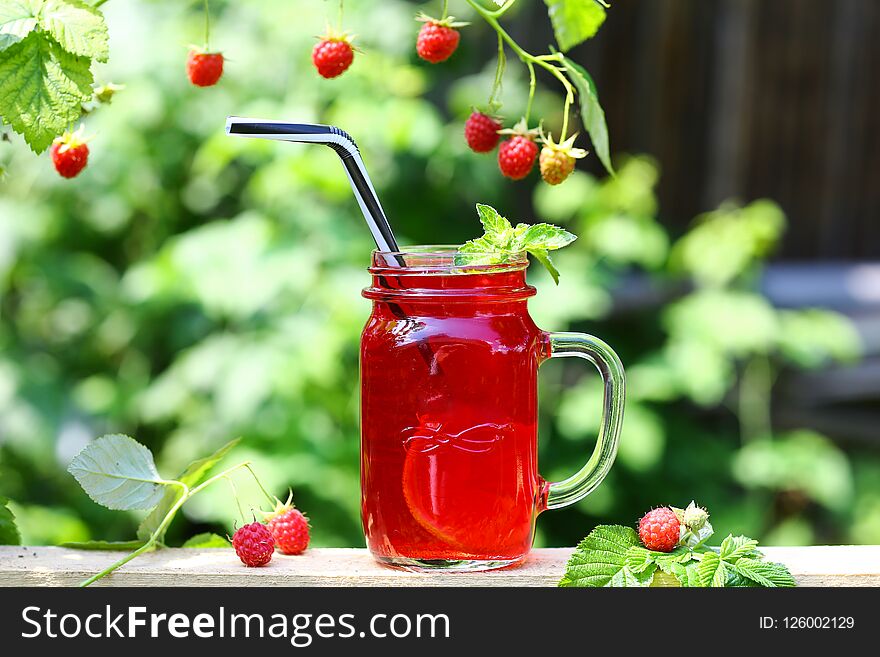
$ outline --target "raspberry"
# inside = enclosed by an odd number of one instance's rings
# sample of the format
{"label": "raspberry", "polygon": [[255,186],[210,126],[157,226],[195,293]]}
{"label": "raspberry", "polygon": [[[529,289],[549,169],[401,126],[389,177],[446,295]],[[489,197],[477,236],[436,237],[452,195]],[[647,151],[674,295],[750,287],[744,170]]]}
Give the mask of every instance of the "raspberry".
{"label": "raspberry", "polygon": [[449,58],[457,49],[460,39],[460,33],[442,21],[428,19],[420,30],[417,40],[416,49],[419,56],[430,63],[440,63]]}
{"label": "raspberry", "polygon": [[503,175],[514,180],[519,180],[526,177],[532,169],[538,153],[538,146],[530,138],[520,135],[515,135],[502,143],[499,149],[498,160],[499,167]]}
{"label": "raspberry", "polygon": [[346,37],[331,36],[320,40],[314,47],[312,53],[312,62],[321,76],[328,79],[337,77],[347,70],[354,60],[354,50]]}
{"label": "raspberry", "polygon": [[583,149],[573,147],[577,135],[573,135],[567,139],[559,143],[554,142],[551,135],[542,136],[544,144],[540,156],[540,169],[543,180],[552,186],[562,183],[574,170],[576,160],[585,157],[588,153]]}
{"label": "raspberry", "polygon": [[188,76],[192,84],[201,87],[213,86],[220,78],[223,72],[224,56],[220,53],[206,53],[194,49],[189,51],[186,66]]}
{"label": "raspberry", "polygon": [[54,140],[50,150],[51,159],[57,172],[64,178],[72,178],[78,175],[87,165],[89,152],[89,148],[82,138],[82,128],[73,133],[67,132]]}
{"label": "raspberry", "polygon": [[274,540],[272,534],[264,524],[255,521],[240,528],[235,532],[232,541],[234,549],[244,565],[250,567],[264,566],[270,562],[274,551]]}
{"label": "raspberry", "polygon": [[469,146],[474,152],[481,153],[489,152],[496,147],[500,139],[498,132],[502,127],[500,122],[485,114],[475,110],[466,121],[464,131],[466,140]]}
{"label": "raspberry", "polygon": [[674,511],[668,507],[661,507],[650,511],[640,520],[638,532],[640,539],[647,549],[663,552],[671,552],[678,543],[680,535],[680,522]]}
{"label": "raspberry", "polygon": [[564,181],[571,173],[574,169],[575,165],[575,158],[568,154],[562,151],[554,149],[548,146],[544,146],[541,151],[539,161],[541,175],[544,181],[551,185],[557,185]]}
{"label": "raspberry", "polygon": [[291,555],[301,554],[308,546],[310,537],[308,520],[304,514],[297,509],[292,507],[288,503],[270,516],[267,525],[274,539],[276,547],[284,554]]}

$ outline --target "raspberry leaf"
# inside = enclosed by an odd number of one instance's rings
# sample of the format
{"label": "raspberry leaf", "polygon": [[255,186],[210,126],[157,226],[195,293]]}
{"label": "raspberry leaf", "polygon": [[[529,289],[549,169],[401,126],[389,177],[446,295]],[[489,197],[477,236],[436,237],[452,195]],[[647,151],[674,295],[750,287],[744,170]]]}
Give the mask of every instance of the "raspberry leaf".
{"label": "raspberry leaf", "polygon": [[[657,566],[652,563],[644,565],[642,557],[636,557],[636,553],[630,553],[630,548],[639,548],[639,538],[632,528],[616,525],[599,525],[577,546],[568,562],[564,576],[559,583],[560,587],[648,586],[649,586]],[[634,572],[628,564],[628,560],[638,568],[644,568],[639,572]]]}
{"label": "raspberry leaf", "polygon": [[[166,488],[162,497],[156,506],[143,520],[137,529],[137,537],[142,540],[148,540],[159,528],[164,519],[170,510],[184,494],[182,487],[175,486]],[[178,477],[178,481],[191,488],[199,484],[207,473],[239,443],[239,438],[229,442],[207,457],[194,461],[188,465]],[[164,539],[165,532],[163,530],[157,537],[157,541],[161,543]]]}
{"label": "raspberry leaf", "polygon": [[772,562],[761,561],[753,558],[741,558],[729,566],[732,571],[764,587],[793,587],[797,584],[790,572],[784,565]]}
{"label": "raspberry leaf", "polygon": [[15,521],[15,516],[8,506],[9,500],[4,497],[0,497],[0,545],[19,545],[21,541],[21,537]]}
{"label": "raspberry leaf", "polygon": [[145,541],[138,540],[122,541],[91,540],[80,542],[69,542],[61,543],[59,547],[84,550],[130,551],[138,549],[145,545]]}
{"label": "raspberry leaf", "polygon": [[152,509],[162,498],[167,487],[172,483],[161,478],[157,471],[152,454],[148,448],[127,436],[115,434],[101,437],[86,446],[71,462],[68,469],[91,499],[97,503],[114,510]]}
{"label": "raspberry leaf", "polygon": [[727,566],[715,552],[707,552],[702,555],[700,563],[696,567],[696,572],[700,586],[705,587],[721,587],[725,586],[727,575]]}
{"label": "raspberry leaf", "polygon": [[0,5],[0,51],[4,50],[10,46],[20,41],[33,31],[37,25],[39,10],[43,0],[7,0]]}
{"label": "raspberry leaf", "polygon": [[730,562],[734,562],[741,558],[746,557],[752,558],[761,556],[757,549],[758,541],[749,538],[741,535],[739,536],[728,535],[722,542],[720,548],[720,557],[726,561]]}
{"label": "raspberry leaf", "polygon": [[544,0],[546,5],[560,50],[565,51],[593,37],[604,22],[606,17],[605,8],[595,0]]}
{"label": "raspberry leaf", "polygon": [[39,153],[46,149],[54,138],[80,117],[83,103],[91,98],[93,79],[88,58],[74,55],[66,51],[43,32],[35,31],[0,53],[0,117],[24,138],[33,151]]}
{"label": "raspberry leaf", "polygon": [[595,153],[605,168],[611,175],[615,174],[610,158],[610,148],[608,132],[604,111],[600,104],[596,85],[587,71],[581,66],[569,58],[560,55],[561,60],[577,90],[580,105],[582,122],[590,137]]}
{"label": "raspberry leaf", "polygon": [[213,533],[200,533],[187,540],[182,546],[184,548],[226,548],[230,547],[229,541],[225,538]]}
{"label": "raspberry leaf", "polygon": [[107,61],[109,51],[107,26],[100,11],[80,0],[43,0],[39,13],[40,25],[63,49],[72,54],[92,58],[100,62]]}

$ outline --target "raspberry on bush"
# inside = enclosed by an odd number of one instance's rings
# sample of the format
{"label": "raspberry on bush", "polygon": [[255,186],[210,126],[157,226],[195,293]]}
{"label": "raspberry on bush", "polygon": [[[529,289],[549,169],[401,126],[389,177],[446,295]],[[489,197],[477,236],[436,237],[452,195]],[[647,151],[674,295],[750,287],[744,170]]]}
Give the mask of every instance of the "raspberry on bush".
{"label": "raspberry on bush", "polygon": [[344,35],[340,36],[329,35],[321,39],[314,47],[312,53],[312,61],[319,74],[326,79],[331,79],[337,77],[346,71],[352,63],[354,58],[354,50],[348,37]]}
{"label": "raspberry on bush", "polygon": [[503,126],[498,120],[482,112],[475,110],[466,121],[464,131],[466,140],[470,149],[475,152],[480,153],[484,153],[492,151],[498,144],[500,140],[500,136],[499,132]]}
{"label": "raspberry on bush", "polygon": [[460,39],[460,33],[454,28],[465,26],[467,23],[458,23],[451,17],[440,19],[435,19],[420,13],[416,20],[424,22],[417,37],[416,50],[420,58],[431,63],[439,63],[448,59],[458,47]]}

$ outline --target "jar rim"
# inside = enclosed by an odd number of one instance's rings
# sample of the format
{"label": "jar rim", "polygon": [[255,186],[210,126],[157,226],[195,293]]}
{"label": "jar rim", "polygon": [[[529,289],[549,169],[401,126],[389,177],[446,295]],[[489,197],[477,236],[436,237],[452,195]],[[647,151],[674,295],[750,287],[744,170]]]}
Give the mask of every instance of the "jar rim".
{"label": "jar rim", "polygon": [[[398,273],[442,273],[446,274],[495,273],[527,269],[529,263],[526,252],[512,252],[496,251],[476,252],[467,254],[468,258],[463,262],[458,253],[459,245],[416,245],[403,248],[397,251],[386,251],[377,249],[372,252],[370,272],[394,270]],[[489,259],[489,263],[479,261]]]}

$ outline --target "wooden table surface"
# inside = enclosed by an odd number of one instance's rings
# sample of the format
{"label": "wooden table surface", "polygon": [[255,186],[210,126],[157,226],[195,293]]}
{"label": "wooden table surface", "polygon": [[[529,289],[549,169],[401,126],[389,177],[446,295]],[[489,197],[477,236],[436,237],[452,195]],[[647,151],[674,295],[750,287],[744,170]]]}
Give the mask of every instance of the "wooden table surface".
{"label": "wooden table surface", "polygon": [[[365,549],[326,548],[310,550],[299,556],[276,555],[268,566],[261,568],[244,568],[231,549],[190,549],[170,548],[142,555],[111,575],[96,582],[97,586],[461,586],[519,587],[556,586],[572,548],[535,549],[525,564],[517,568],[479,573],[416,573],[399,571],[376,564]],[[762,549],[767,558],[787,565],[801,586],[880,586],[880,546],[817,546],[813,547],[770,547]],[[55,547],[0,546],[0,586],[72,586],[115,561],[124,553],[73,550]]]}

